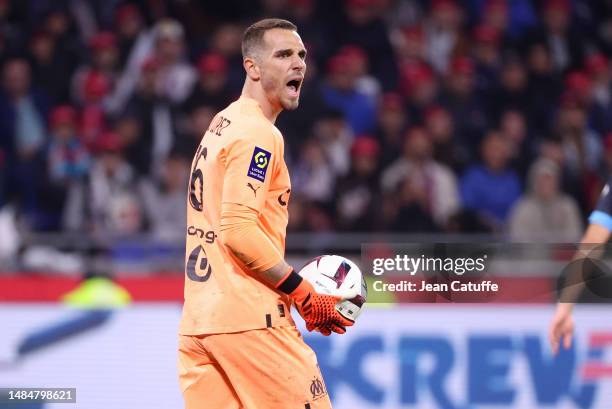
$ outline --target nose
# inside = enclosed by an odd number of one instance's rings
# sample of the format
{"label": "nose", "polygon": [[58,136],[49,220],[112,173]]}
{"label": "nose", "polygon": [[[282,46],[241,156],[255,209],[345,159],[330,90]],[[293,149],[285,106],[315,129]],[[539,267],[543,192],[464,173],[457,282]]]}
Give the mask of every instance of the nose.
{"label": "nose", "polygon": [[295,71],[301,72],[305,71],[306,67],[306,63],[303,59],[296,55],[295,54],[294,60],[293,58],[291,69]]}

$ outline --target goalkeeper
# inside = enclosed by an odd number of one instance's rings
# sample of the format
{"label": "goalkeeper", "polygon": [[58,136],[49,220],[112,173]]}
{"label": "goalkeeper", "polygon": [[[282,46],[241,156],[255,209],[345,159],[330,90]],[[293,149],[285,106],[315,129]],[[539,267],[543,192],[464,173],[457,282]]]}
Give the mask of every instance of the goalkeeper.
{"label": "goalkeeper", "polygon": [[274,124],[280,111],[297,109],[306,67],[306,51],[295,26],[286,20],[266,19],[253,24],[245,31],[242,44],[243,61],[246,77],[241,97],[215,116],[209,128],[205,131],[192,163],[187,210],[187,226],[185,300],[179,331],[179,378],[187,409],[226,409],[239,408],[256,409],[314,409],[331,407],[314,352],[305,344],[290,315],[290,304],[294,304],[309,330],[319,330],[322,334],[343,333],[352,323],[334,309],[341,297],[316,294],[311,284],[301,278],[284,260],[285,235],[288,218],[287,207],[291,190],[288,170],[283,158],[284,148],[283,137]]}

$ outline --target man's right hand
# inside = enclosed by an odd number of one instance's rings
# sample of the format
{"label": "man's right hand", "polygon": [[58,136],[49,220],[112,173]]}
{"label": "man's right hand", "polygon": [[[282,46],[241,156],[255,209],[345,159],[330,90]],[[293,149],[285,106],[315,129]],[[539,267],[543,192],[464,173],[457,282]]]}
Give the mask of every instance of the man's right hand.
{"label": "man's right hand", "polygon": [[574,323],[572,315],[573,304],[559,303],[556,311],[549,328],[549,339],[554,356],[558,353],[560,345],[562,341],[564,349],[568,349],[571,347],[574,329]]}

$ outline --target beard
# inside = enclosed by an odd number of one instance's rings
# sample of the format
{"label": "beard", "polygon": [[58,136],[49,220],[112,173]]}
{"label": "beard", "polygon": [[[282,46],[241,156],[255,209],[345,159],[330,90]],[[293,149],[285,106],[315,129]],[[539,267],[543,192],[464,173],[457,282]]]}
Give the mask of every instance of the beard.
{"label": "beard", "polygon": [[283,109],[289,111],[297,109],[299,105],[299,97],[294,99],[280,97],[281,107],[282,105]]}
{"label": "beard", "polygon": [[286,83],[279,83],[278,80],[269,76],[262,75],[261,81],[263,89],[269,101],[274,105],[280,106],[284,110],[290,111],[298,108],[299,102],[299,98],[291,98],[286,95]]}

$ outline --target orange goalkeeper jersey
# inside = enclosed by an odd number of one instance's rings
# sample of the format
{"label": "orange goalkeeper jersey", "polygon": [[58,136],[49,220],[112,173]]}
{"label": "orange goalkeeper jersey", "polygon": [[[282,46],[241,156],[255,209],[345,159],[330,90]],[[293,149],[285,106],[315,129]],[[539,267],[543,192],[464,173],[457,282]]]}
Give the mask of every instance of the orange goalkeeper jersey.
{"label": "orange goalkeeper jersey", "polygon": [[223,241],[221,230],[222,210],[232,206],[247,210],[256,217],[257,228],[262,232],[263,241],[269,240],[265,248],[278,254],[267,255],[267,263],[256,265],[259,270],[269,269],[284,257],[285,238],[288,215],[287,207],[290,193],[290,179],[283,156],[284,144],[280,131],[266,118],[255,100],[242,97],[215,116],[209,128],[204,134],[192,163],[187,209],[186,264],[183,312],[179,332],[184,335],[236,332],[273,326],[294,325],[289,309],[289,299],[258,280],[255,274]]}

